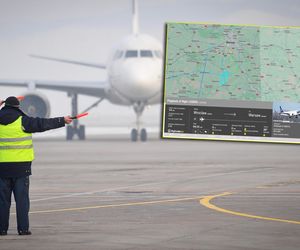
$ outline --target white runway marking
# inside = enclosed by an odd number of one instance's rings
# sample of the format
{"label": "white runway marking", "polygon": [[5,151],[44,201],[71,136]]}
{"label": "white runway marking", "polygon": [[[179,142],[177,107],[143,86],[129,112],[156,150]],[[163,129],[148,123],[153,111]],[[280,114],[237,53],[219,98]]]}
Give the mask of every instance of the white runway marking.
{"label": "white runway marking", "polygon": [[[168,181],[160,182],[149,183],[139,184],[128,186],[118,187],[99,190],[87,192],[74,193],[65,195],[57,196],[31,200],[31,202],[47,201],[50,200],[66,198],[80,196],[85,195],[89,195],[93,194],[100,193],[115,191],[132,188],[136,187],[140,187],[158,185],[163,184],[174,183],[179,182],[176,180],[172,180]],[[234,171],[226,173],[211,174],[209,175],[201,176],[197,178],[194,178],[190,181],[194,181],[205,178],[216,177],[230,175],[236,174],[253,172],[262,171],[266,170],[273,169],[272,167],[265,167],[261,169],[246,170]]]}

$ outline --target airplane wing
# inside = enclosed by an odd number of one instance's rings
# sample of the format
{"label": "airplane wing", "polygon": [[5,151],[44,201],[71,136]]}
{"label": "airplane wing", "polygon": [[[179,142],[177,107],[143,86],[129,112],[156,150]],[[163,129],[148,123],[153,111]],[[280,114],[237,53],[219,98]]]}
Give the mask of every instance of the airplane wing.
{"label": "airplane wing", "polygon": [[99,64],[87,62],[78,61],[65,59],[57,58],[53,57],[49,57],[38,55],[36,55],[32,54],[28,56],[30,56],[34,58],[46,60],[59,62],[72,64],[84,66],[98,68],[102,69],[106,69],[106,65],[104,64]]}
{"label": "airplane wing", "polygon": [[61,91],[65,92],[85,95],[97,97],[105,97],[106,90],[109,86],[107,82],[95,81],[94,82],[90,81],[59,81],[37,80],[10,80],[0,79],[0,86],[17,87],[27,87],[30,89],[44,89]]}

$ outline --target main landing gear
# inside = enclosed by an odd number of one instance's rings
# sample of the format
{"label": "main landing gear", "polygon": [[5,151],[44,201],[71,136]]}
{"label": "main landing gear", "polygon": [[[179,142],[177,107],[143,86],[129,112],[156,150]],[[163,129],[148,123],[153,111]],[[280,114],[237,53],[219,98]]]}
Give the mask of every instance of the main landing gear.
{"label": "main landing gear", "polygon": [[[73,140],[74,136],[78,135],[79,140],[85,140],[85,126],[83,125],[79,125],[79,122],[76,118],[71,124],[66,127],[66,139],[69,140]],[[72,116],[74,116],[78,114],[78,94],[74,93],[68,95],[71,96],[71,100]],[[82,113],[86,112],[99,104],[104,98],[100,98],[100,99],[82,112]]]}
{"label": "main landing gear", "polygon": [[[133,106],[134,110],[136,114],[136,128],[131,129],[131,141],[135,142],[139,140],[139,139],[143,142],[147,141],[147,132],[145,128],[139,128],[141,127],[141,123],[140,119],[142,114],[144,110],[145,104],[144,102],[136,102]],[[74,136],[78,136],[79,140],[85,140],[85,127],[84,125],[80,125],[78,120],[76,118],[71,124],[66,127],[66,139],[69,140],[73,140]],[[72,116],[74,116],[78,114],[78,94],[74,93],[69,93],[69,96],[71,96],[71,100]],[[98,100],[93,104],[82,112],[83,113],[88,111],[99,104],[104,98],[101,98]]]}
{"label": "main landing gear", "polygon": [[133,128],[131,131],[131,141],[136,142],[140,137],[140,140],[144,142],[147,141],[147,132],[145,128],[140,129],[141,121],[140,123],[140,118],[144,109],[145,105],[145,104],[141,102],[138,102],[134,104],[133,107],[136,114],[136,128]]}
{"label": "main landing gear", "polygon": [[[79,125],[72,126],[70,125],[66,127],[67,134],[66,137],[67,140],[72,140],[75,135],[77,135],[80,141],[81,140],[85,140],[85,127],[86,126],[82,125],[77,126]],[[77,122],[76,122],[77,124],[79,123]]]}

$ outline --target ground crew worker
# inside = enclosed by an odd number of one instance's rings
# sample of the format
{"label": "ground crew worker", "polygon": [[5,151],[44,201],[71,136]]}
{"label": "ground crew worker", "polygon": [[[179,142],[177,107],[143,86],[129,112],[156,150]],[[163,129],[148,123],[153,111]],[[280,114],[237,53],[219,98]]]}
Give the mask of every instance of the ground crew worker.
{"label": "ground crew worker", "polygon": [[46,119],[44,118],[36,118],[30,117],[23,113],[19,108],[19,100],[15,97],[9,97],[4,101],[0,100],[0,106],[5,102],[5,106],[0,110],[0,235],[7,235],[7,231],[9,227],[9,213],[11,202],[11,195],[14,194],[16,204],[17,224],[18,235],[31,235],[31,231],[29,229],[29,210],[30,206],[29,193],[29,177],[31,174],[31,164],[34,158],[34,154],[31,133],[37,132],[41,132],[52,129],[63,127],[73,121],[70,116]]}

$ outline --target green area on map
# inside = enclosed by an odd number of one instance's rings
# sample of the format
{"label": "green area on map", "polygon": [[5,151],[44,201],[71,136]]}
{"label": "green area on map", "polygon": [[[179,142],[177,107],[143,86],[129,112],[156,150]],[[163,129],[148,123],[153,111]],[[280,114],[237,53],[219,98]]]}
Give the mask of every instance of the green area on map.
{"label": "green area on map", "polygon": [[300,29],[288,27],[269,27],[226,25],[170,23],[167,26],[167,47],[165,83],[167,97],[176,98],[199,99],[207,98],[212,99],[243,100],[272,101],[291,101],[300,102]]}

